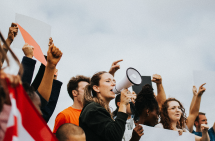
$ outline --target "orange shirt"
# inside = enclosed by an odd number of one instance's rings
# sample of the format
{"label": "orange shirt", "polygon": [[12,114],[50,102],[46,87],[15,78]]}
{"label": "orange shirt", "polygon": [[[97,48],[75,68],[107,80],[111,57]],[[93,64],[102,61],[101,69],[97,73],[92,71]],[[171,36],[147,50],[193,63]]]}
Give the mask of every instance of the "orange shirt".
{"label": "orange shirt", "polygon": [[70,106],[71,107],[69,107],[65,109],[57,115],[56,120],[55,118],[55,123],[53,131],[53,133],[56,133],[57,129],[63,124],[67,123],[71,123],[76,125],[79,126],[79,117],[82,110],[78,109],[75,109]]}

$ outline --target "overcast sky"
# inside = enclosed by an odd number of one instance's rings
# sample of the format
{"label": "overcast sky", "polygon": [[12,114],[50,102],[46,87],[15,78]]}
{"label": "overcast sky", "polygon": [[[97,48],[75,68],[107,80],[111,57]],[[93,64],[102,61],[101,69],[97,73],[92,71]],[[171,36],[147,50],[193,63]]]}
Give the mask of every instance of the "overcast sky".
{"label": "overcast sky", "polygon": [[[105,1],[97,0],[82,0],[78,1],[70,0],[53,1],[49,0],[45,1],[39,0],[30,1],[26,0],[1,1],[0,16],[0,30],[6,38],[10,24],[15,21],[15,13],[23,14],[42,21],[52,26],[52,37],[56,46],[62,50],[63,56],[57,67],[59,71],[58,80],[62,81],[63,84],[57,106],[53,115],[48,124],[51,129],[53,129],[55,117],[62,110],[72,105],[72,101],[69,97],[66,88],[67,83],[71,77],[79,74],[91,76],[98,71],[108,70],[113,61],[120,59],[125,59],[120,63],[121,68],[116,74],[115,78],[118,82],[125,74],[126,67],[134,67],[143,75],[152,75],[156,73],[161,75],[163,79],[163,84],[167,97],[174,97],[180,100],[186,108],[187,115],[192,97],[193,75],[193,70],[204,70],[215,71],[215,64],[215,0],[182,0],[178,1],[168,0],[112,0]],[[204,95],[204,101],[201,102],[201,110],[210,108],[215,109],[213,103],[208,103],[206,98],[215,99],[214,92],[210,92],[206,91]],[[214,109],[211,113],[206,113],[211,127],[214,122]],[[21,61],[23,54],[20,49],[12,48]],[[114,99],[110,104],[115,110]],[[38,61],[35,72],[37,72],[40,65]],[[154,84],[155,92],[156,88]]]}

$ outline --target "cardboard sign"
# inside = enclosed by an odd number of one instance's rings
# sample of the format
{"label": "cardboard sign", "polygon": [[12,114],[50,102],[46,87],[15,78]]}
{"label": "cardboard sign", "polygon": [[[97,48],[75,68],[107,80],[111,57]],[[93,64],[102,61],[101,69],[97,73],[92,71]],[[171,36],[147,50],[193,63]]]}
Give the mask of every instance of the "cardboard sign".
{"label": "cardboard sign", "polygon": [[195,141],[195,135],[188,132],[183,132],[183,134],[179,136],[179,135],[178,131],[169,130],[160,128],[152,127],[144,125],[142,125],[144,130],[144,135],[142,135],[140,141]]}
{"label": "cardboard sign", "polygon": [[27,43],[33,46],[34,46],[34,57],[39,60],[39,61],[45,65],[46,65],[46,61],[43,55],[46,54],[47,54],[48,48],[49,39],[51,35],[51,26],[45,23],[35,19],[25,16],[24,15],[16,14],[15,20],[18,25],[19,29],[19,32],[13,43],[13,47],[22,48],[25,43]]}

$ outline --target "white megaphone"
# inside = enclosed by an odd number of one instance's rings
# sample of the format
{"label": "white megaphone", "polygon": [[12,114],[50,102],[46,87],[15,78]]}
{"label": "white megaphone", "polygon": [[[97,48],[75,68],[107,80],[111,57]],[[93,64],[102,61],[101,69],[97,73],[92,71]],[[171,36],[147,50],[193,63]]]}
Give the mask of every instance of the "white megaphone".
{"label": "white megaphone", "polygon": [[138,85],[142,83],[142,80],[141,75],[136,69],[129,67],[126,71],[126,76],[118,83],[116,83],[115,88],[114,86],[113,91],[115,94],[119,94],[121,91],[122,90],[128,88],[133,85]]}

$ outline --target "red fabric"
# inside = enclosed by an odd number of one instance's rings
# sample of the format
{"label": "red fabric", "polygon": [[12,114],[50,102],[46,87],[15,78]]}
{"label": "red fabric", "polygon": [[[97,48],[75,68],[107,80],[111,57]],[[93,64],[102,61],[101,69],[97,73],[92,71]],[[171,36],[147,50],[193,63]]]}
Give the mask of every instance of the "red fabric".
{"label": "red fabric", "polygon": [[[58,140],[56,138],[52,133],[44,120],[40,114],[39,116],[39,114],[21,85],[19,85],[14,88],[11,87],[8,80],[7,81],[8,90],[11,98],[12,99],[10,100],[15,99],[16,103],[15,107],[16,106],[21,116],[21,126],[23,126],[23,127],[34,140],[39,141],[54,141]],[[5,135],[4,141],[12,141],[12,139],[15,135],[20,141],[24,139],[21,139],[19,138],[19,134],[24,131],[16,130],[21,128],[18,128],[17,122],[19,122],[20,121],[16,119],[18,118],[14,113],[14,125],[10,127],[7,128]],[[11,112],[13,112],[12,109]]]}

